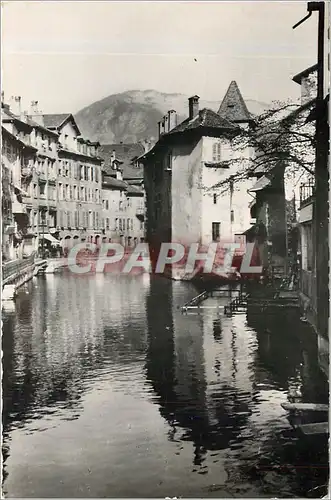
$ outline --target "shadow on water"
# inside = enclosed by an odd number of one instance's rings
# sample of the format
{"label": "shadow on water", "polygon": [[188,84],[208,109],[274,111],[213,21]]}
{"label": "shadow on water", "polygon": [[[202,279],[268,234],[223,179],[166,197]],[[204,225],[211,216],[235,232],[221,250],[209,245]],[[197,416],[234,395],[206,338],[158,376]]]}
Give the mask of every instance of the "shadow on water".
{"label": "shadow on water", "polygon": [[[151,422],[161,433],[166,428],[164,441],[155,439],[156,450],[163,441],[172,445],[165,450],[170,460],[183,452],[179,473],[200,474],[199,481],[212,476],[215,483],[222,470],[226,471],[224,485],[229,496],[305,497],[313,487],[316,495],[327,481],[328,456],[325,442],[309,442],[298,437],[291,427],[281,403],[288,400],[328,402],[328,385],[318,367],[316,339],[297,318],[279,317],[246,317],[246,313],[239,313],[230,318],[212,309],[201,310],[199,314],[183,315],[178,308],[197,294],[195,288],[189,284],[175,282],[156,276],[145,282],[140,278],[121,277],[121,281],[101,275],[91,281],[69,276],[65,278],[48,277],[28,286],[15,305],[15,315],[7,312],[3,319],[3,432],[4,480],[7,474],[7,465],[13,431],[30,425],[31,444],[41,430],[38,425],[46,415],[53,415],[57,433],[60,420],[75,420],[87,413],[101,426],[101,433],[90,430],[99,442],[87,442],[102,458],[108,457],[118,475],[112,484],[118,495],[127,490],[123,480],[129,466],[131,481],[150,491],[139,476],[149,459],[154,461],[154,456],[136,454],[130,440],[140,447],[143,434],[129,434],[122,422],[130,422],[136,409],[143,402],[143,411],[151,411]],[[103,391],[124,405],[118,409],[111,407],[112,419],[118,421],[118,427],[109,429],[109,413],[101,419],[103,405],[108,403],[97,398]],[[103,438],[103,433],[110,435],[127,461],[119,467]],[[94,468],[101,471],[90,492],[93,497],[103,481],[104,491],[109,492],[108,477],[102,477],[104,464],[95,459]],[[73,490],[82,469],[78,469],[68,482],[69,493]],[[90,390],[93,394],[95,408],[84,402],[84,397]],[[77,421],[77,433],[83,441],[86,433],[84,425]],[[16,447],[16,455],[11,462],[13,469],[21,467]],[[158,410],[162,424],[156,423],[152,408]],[[207,496],[208,491],[200,489],[194,496]],[[38,483],[38,464],[34,464],[34,478]],[[136,415],[136,428],[141,423],[140,409]],[[47,492],[55,485],[51,477]],[[150,470],[157,477],[161,469]],[[189,491],[189,485],[183,484],[183,491]],[[57,463],[54,471],[62,470]],[[172,475],[165,480],[172,483]],[[19,477],[24,479],[24,470]]]}
{"label": "shadow on water", "polygon": [[[317,364],[317,341],[313,333],[300,323],[297,317],[255,317],[242,321],[236,326],[230,326],[230,320],[208,313],[192,317],[179,314],[173,291],[175,285],[171,282],[153,280],[147,299],[148,347],[146,362],[147,376],[159,398],[160,412],[169,424],[169,439],[193,442],[193,465],[203,470],[208,453],[226,450],[225,459],[227,465],[229,490],[235,497],[250,490],[247,484],[254,485],[261,495],[278,495],[281,489],[285,496],[309,496],[309,491],[326,491],[325,486],[328,480],[328,465],[327,444],[325,439],[315,439],[315,447],[307,440],[301,439],[291,427],[280,405],[283,401],[328,402],[328,385]],[[241,490],[240,484],[246,484]]]}

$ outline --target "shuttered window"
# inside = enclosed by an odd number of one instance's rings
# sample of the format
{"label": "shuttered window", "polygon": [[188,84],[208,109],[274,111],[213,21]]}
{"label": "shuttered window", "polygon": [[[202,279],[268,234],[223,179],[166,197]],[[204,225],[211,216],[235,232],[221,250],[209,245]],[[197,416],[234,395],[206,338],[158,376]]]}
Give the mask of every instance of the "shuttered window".
{"label": "shuttered window", "polygon": [[215,142],[214,144],[213,142],[213,149],[212,154],[213,162],[219,162],[221,159],[221,145],[219,142]]}

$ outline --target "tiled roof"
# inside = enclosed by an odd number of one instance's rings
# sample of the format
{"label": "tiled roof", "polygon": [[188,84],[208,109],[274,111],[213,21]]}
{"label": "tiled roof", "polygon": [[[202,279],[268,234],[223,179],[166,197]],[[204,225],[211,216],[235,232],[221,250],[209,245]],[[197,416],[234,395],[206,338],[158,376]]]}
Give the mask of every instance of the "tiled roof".
{"label": "tiled roof", "polygon": [[2,108],[2,120],[5,121],[15,121],[16,125],[20,125],[24,127],[31,127],[37,128],[46,132],[54,136],[58,136],[58,134],[54,131],[50,130],[44,126],[41,125],[30,117],[30,116],[25,115],[21,117],[18,116],[13,113],[9,110],[5,108]]}
{"label": "tiled roof", "polygon": [[226,119],[225,119],[218,114],[207,108],[203,108],[205,109],[200,110],[197,116],[192,119],[188,118],[168,133],[163,135],[162,137],[176,133],[182,132],[194,129],[205,128],[214,128],[226,130],[234,130],[237,128]]}
{"label": "tiled roof", "polygon": [[142,144],[136,143],[131,144],[115,144],[101,145],[99,151],[100,157],[104,159],[104,165],[103,169],[106,173],[110,174],[114,172],[111,167],[111,157],[114,150],[115,152],[115,158],[123,163],[120,166],[123,176],[124,179],[128,179],[143,178],[143,168],[133,167],[132,160],[140,156],[144,153],[144,148]]}
{"label": "tiled roof", "polygon": [[117,179],[113,177],[107,175],[103,177],[102,186],[105,187],[116,188],[118,189],[125,190],[128,188],[128,184],[125,181]]}
{"label": "tiled roof", "polygon": [[39,151],[34,147],[29,144],[27,144],[22,141],[17,137],[6,129],[5,127],[1,126],[1,132],[3,136],[6,136],[17,143],[23,148],[21,149],[27,149],[31,151],[35,152]]}
{"label": "tiled roof", "polygon": [[249,112],[247,107],[236,82],[232,80],[218,111],[219,116],[233,122],[245,122],[250,121],[252,117]]}
{"label": "tiled roof", "polygon": [[301,84],[301,79],[317,71],[318,67],[318,64],[315,64],[307,68],[294,76],[292,79],[295,83]]}
{"label": "tiled roof", "polygon": [[128,184],[127,189],[127,194],[132,195],[143,196],[144,194],[143,190],[140,188],[136,186]]}
{"label": "tiled roof", "polygon": [[43,115],[44,123],[45,127],[50,128],[58,128],[66,119],[70,117],[71,113],[65,113],[61,114],[45,114]]}

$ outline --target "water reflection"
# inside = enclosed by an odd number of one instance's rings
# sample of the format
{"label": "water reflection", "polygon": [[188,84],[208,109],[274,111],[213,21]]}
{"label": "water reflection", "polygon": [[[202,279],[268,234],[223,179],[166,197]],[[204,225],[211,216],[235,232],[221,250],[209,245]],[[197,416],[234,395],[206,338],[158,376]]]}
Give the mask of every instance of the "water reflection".
{"label": "water reflection", "polygon": [[[280,403],[288,399],[326,402],[327,385],[318,369],[316,339],[307,331],[300,330],[301,336],[292,335],[300,323],[287,323],[284,318],[247,318],[245,311],[228,318],[215,309],[201,309],[199,314],[182,315],[179,307],[197,293],[192,285],[170,281],[159,277],[98,275],[90,277],[68,275],[39,278],[23,289],[15,305],[15,316],[11,311],[4,312],[3,365],[5,486],[9,496],[51,496],[56,486],[62,496],[117,496],[172,496],[231,496],[304,496],[308,489],[326,482],[326,457],[321,443],[318,455],[294,434]],[[206,307],[222,303],[222,298],[206,300]],[[58,479],[62,474],[67,479],[59,488]],[[22,456],[35,456],[25,464]],[[31,482],[25,483],[26,468]],[[45,438],[52,450],[45,449]],[[306,456],[316,467],[309,466]]]}

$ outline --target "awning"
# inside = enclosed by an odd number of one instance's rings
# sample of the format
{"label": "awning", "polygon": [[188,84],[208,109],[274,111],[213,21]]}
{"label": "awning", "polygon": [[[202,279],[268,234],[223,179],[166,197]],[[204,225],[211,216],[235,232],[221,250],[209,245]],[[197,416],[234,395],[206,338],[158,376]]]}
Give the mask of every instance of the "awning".
{"label": "awning", "polygon": [[269,184],[270,186],[271,181],[269,178],[264,175],[264,176],[261,177],[249,191],[253,192],[262,190],[268,186]]}
{"label": "awning", "polygon": [[60,246],[60,242],[50,234],[46,233],[48,234],[41,235],[41,239],[45,239],[52,243],[52,245],[56,246],[54,245]]}

